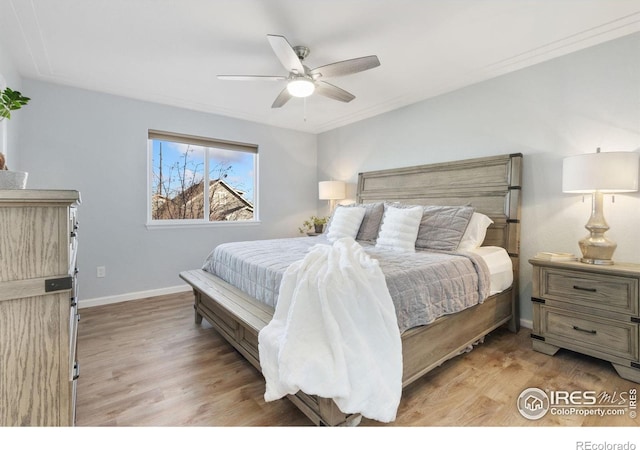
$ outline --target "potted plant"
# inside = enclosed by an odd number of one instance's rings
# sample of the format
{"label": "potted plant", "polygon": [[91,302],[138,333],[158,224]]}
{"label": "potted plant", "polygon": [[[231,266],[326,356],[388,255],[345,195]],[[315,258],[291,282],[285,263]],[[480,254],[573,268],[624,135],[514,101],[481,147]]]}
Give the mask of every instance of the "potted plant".
{"label": "potted plant", "polygon": [[11,111],[19,109],[27,104],[30,100],[30,98],[23,96],[20,91],[15,91],[8,87],[3,90],[0,90],[0,121],[11,118]]}
{"label": "potted plant", "polygon": [[[24,96],[19,92],[8,87],[0,91],[0,121],[11,119],[11,111],[19,109],[24,106],[29,102],[30,98]],[[28,173],[24,172],[9,171],[4,155],[0,152],[0,189],[23,189],[26,185]]]}
{"label": "potted plant", "polygon": [[311,216],[309,219],[304,221],[302,227],[298,230],[303,234],[312,232],[320,235],[323,231],[324,226],[327,222],[328,218],[324,217]]}

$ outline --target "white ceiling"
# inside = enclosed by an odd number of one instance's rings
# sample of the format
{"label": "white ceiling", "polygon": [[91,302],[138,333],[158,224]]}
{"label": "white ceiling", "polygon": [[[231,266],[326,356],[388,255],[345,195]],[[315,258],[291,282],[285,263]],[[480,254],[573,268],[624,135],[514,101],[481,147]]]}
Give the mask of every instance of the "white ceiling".
{"label": "white ceiling", "polygon": [[[234,117],[314,133],[322,132],[609,40],[640,31],[640,0],[0,0],[0,44],[24,77]],[[292,100],[281,109],[271,109],[272,102],[284,86],[284,81],[241,82],[217,80],[217,74],[287,75],[267,41],[266,34],[283,34],[292,45],[304,45],[312,49],[304,64],[312,68],[340,60],[376,54],[382,66],[364,72],[328,80],[357,96],[351,103],[344,103],[318,96]]]}

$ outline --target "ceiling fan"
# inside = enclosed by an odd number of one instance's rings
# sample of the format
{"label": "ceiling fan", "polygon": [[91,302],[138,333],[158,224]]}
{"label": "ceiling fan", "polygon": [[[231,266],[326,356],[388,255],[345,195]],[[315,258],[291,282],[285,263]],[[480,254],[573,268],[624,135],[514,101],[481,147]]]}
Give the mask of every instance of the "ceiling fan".
{"label": "ceiling fan", "polygon": [[302,46],[291,46],[284,36],[267,34],[267,38],[278,59],[289,73],[287,76],[237,75],[218,75],[218,79],[248,81],[248,80],[287,81],[287,85],[280,93],[272,104],[272,108],[279,108],[286,104],[292,97],[307,97],[314,93],[336,100],[344,102],[349,102],[354,99],[354,95],[338,87],[324,81],[324,79],[352,74],[375,68],[380,65],[378,58],[374,55],[340,61],[310,69],[302,63],[310,52],[309,48]]}

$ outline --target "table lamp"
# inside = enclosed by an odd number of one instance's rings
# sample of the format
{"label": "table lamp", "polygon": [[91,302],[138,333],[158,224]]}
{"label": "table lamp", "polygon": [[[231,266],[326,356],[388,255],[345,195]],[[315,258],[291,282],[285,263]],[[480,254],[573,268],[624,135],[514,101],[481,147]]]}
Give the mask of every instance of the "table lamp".
{"label": "table lamp", "polygon": [[329,181],[323,181],[319,182],[319,200],[329,200],[330,204],[330,209],[329,213],[331,214],[334,210],[335,200],[345,199],[346,195],[346,187],[345,182],[334,180]]}
{"label": "table lamp", "polygon": [[585,263],[605,265],[613,264],[612,256],[617,246],[615,242],[605,236],[605,232],[610,229],[603,215],[603,194],[609,193],[633,192],[638,191],[639,154],[634,152],[600,152],[599,147],[596,153],[578,155],[565,158],[563,162],[563,192],[570,193],[592,193],[592,210],[590,218],[585,227],[591,233],[578,242],[582,255],[581,261]]}

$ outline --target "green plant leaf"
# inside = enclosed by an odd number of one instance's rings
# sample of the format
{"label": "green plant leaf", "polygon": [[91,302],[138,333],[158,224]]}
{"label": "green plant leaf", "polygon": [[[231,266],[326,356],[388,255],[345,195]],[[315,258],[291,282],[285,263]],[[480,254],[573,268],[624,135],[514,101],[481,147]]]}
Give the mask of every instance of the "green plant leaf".
{"label": "green plant leaf", "polygon": [[1,91],[0,92],[0,117],[10,119],[11,116],[10,111],[19,109],[23,106],[27,105],[31,99],[22,95],[21,92],[12,90],[12,89],[8,87]]}

